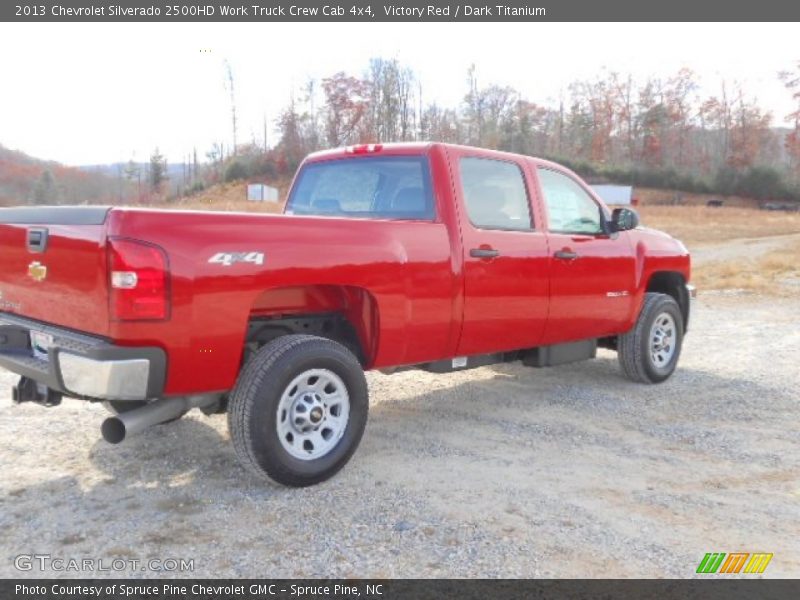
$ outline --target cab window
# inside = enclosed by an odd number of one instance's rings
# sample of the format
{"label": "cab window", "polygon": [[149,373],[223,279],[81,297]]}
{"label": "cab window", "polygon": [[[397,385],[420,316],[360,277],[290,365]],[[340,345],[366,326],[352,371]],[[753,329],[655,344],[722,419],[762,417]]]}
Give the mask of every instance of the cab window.
{"label": "cab window", "polygon": [[539,167],[538,171],[539,179],[548,215],[549,231],[557,233],[571,233],[595,235],[603,232],[603,226],[602,215],[600,207],[590,195],[572,178],[551,169]]}
{"label": "cab window", "polygon": [[387,156],[383,157],[359,157],[309,163],[302,167],[287,203],[286,214],[330,216],[373,219],[434,220],[434,205],[427,158],[419,156]]}
{"label": "cab window", "polygon": [[469,219],[474,226],[480,229],[518,230],[530,230],[532,226],[528,197],[522,171],[516,164],[499,160],[470,157],[465,157],[460,160],[460,173],[465,205]]}

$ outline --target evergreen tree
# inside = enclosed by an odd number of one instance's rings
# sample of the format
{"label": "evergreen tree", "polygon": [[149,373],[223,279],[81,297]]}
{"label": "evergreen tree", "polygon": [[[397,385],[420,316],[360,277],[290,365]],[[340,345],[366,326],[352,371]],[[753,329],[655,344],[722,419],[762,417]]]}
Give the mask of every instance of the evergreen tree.
{"label": "evergreen tree", "polygon": [[156,193],[160,193],[162,184],[167,178],[167,165],[166,160],[160,153],[158,148],[156,148],[150,159],[149,179],[150,179],[151,190]]}
{"label": "evergreen tree", "polygon": [[36,184],[33,191],[33,199],[35,204],[41,205],[58,203],[59,195],[59,191],[54,177],[52,173],[49,169],[45,169]]}

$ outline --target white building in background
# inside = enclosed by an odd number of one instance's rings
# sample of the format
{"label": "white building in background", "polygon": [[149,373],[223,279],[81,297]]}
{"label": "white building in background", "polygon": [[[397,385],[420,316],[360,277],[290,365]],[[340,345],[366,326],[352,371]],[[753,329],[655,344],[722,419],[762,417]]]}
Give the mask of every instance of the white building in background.
{"label": "white building in background", "polygon": [[591,189],[608,205],[629,205],[633,204],[633,187],[629,186],[606,184],[591,185]]}
{"label": "white building in background", "polygon": [[248,201],[261,202],[267,201],[274,202],[278,202],[279,198],[279,193],[278,189],[264,184],[248,184],[247,191],[247,197]]}

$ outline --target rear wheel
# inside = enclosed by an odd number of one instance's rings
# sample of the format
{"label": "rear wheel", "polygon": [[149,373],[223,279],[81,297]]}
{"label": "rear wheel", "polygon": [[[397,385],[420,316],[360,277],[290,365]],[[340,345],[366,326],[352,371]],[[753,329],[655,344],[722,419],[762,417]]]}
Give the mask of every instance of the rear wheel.
{"label": "rear wheel", "polygon": [[678,305],[671,296],[657,293],[647,293],[638,318],[632,330],[618,337],[618,358],[623,371],[628,378],[634,381],[646,383],[659,383],[665,380],[674,372],[681,352],[684,328],[682,314]]}
{"label": "rear wheel", "polygon": [[332,340],[308,335],[286,335],[269,342],[255,353],[245,366],[230,399],[228,416],[230,432],[235,451],[242,462],[258,474],[290,486],[307,486],[329,479],[346,464],[358,446],[366,424],[368,409],[368,394],[365,376],[357,359],[346,347]]}

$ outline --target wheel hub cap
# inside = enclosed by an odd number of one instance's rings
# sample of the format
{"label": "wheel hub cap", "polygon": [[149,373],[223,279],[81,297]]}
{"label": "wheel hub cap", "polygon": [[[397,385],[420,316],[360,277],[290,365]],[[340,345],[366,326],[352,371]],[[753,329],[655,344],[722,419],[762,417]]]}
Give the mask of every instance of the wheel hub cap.
{"label": "wheel hub cap", "polygon": [[667,313],[661,313],[656,317],[651,328],[650,337],[650,353],[653,364],[657,367],[661,368],[667,366],[675,353],[676,335],[677,337],[675,321],[671,315]]}
{"label": "wheel hub cap", "polygon": [[325,414],[325,408],[318,394],[314,393],[304,393],[293,402],[291,413],[292,417],[291,424],[295,431],[299,433],[304,433],[316,428],[324,418]]}
{"label": "wheel hub cap", "polygon": [[345,432],[349,418],[349,395],[343,380],[334,372],[324,369],[310,369],[295,377],[285,389],[278,405],[276,427],[279,438],[284,449],[292,456],[304,460],[311,460],[322,457],[331,451]]}

